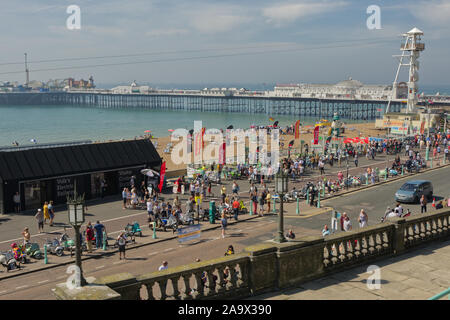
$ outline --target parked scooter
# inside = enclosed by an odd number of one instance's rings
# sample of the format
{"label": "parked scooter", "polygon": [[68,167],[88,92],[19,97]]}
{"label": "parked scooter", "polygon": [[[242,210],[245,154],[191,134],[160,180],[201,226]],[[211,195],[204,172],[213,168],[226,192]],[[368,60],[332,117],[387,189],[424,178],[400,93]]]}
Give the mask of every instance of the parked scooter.
{"label": "parked scooter", "polygon": [[19,247],[16,243],[12,243],[14,244],[11,244],[11,252],[14,256],[15,261],[19,261],[24,264],[29,262],[29,261],[25,252],[23,251],[21,247]]}
{"label": "parked scooter", "polygon": [[27,255],[28,256],[35,259],[42,259],[43,257],[38,243],[28,243],[24,245],[25,249],[24,251],[25,251]]}
{"label": "parked scooter", "polygon": [[9,252],[1,252],[0,255],[0,264],[6,268],[7,272],[8,272],[15,269],[20,269],[20,264],[16,259],[15,261],[13,253]]}
{"label": "parked scooter", "polygon": [[56,238],[52,240],[47,240],[45,244],[43,245],[46,245],[49,252],[60,257],[64,255],[64,248]]}
{"label": "parked scooter", "polygon": [[133,237],[137,235],[140,237],[142,237],[142,231],[138,222],[134,221],[133,224],[128,223],[126,227],[125,226],[125,231],[129,236],[133,236]]}

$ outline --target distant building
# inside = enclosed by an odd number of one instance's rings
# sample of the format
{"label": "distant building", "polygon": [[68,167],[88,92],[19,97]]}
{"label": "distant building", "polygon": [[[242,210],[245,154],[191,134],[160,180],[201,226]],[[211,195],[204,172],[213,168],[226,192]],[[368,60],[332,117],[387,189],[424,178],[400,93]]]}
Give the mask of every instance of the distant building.
{"label": "distant building", "polygon": [[67,85],[69,89],[73,88],[80,89],[91,89],[95,88],[94,80],[92,76],[90,76],[89,80],[84,80],[82,79],[78,80],[78,81],[73,78],[70,78],[66,79]]}

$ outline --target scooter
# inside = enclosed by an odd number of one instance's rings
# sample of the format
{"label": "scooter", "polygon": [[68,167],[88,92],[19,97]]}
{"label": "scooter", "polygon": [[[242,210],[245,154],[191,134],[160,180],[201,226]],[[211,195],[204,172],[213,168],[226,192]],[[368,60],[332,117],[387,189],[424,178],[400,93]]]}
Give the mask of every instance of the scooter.
{"label": "scooter", "polygon": [[12,249],[11,252],[14,256],[15,261],[19,261],[24,264],[28,263],[29,261],[26,254],[22,249],[23,248],[19,247],[16,243],[13,243],[11,246]]}
{"label": "scooter", "polygon": [[48,250],[51,254],[58,255],[56,256],[60,257],[64,255],[64,248],[57,239],[52,239],[54,240],[47,240],[45,244],[43,245],[46,245]]}
{"label": "scooter", "polygon": [[20,263],[19,263],[15,260],[14,255],[10,252],[2,252],[4,253],[0,253],[0,264],[4,266],[8,272],[15,269],[20,269]]}
{"label": "scooter", "polygon": [[39,244],[37,243],[28,243],[24,245],[25,249],[26,250],[24,250],[29,257],[36,259],[41,259],[43,258],[42,253],[40,250]]}

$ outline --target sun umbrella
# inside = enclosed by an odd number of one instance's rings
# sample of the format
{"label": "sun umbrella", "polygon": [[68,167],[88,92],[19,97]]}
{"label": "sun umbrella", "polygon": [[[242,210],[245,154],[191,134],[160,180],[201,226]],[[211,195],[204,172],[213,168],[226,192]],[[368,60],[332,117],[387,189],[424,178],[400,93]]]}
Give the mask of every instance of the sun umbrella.
{"label": "sun umbrella", "polygon": [[159,173],[157,171],[150,169],[143,169],[139,172],[142,172],[140,173],[149,177],[159,177]]}
{"label": "sun umbrella", "polygon": [[228,129],[233,129],[233,125],[231,125],[226,128]]}
{"label": "sun umbrella", "polygon": [[174,129],[168,129],[168,132],[174,132]]}
{"label": "sun umbrella", "polygon": [[146,130],[143,132],[148,133],[152,132],[150,131],[152,130]]}

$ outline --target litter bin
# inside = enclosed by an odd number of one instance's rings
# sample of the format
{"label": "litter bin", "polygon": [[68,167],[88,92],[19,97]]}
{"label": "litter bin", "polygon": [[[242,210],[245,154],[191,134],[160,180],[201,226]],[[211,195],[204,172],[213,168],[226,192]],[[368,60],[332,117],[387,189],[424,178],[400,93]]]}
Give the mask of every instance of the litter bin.
{"label": "litter bin", "polygon": [[210,201],[209,212],[209,218],[210,224],[214,224],[215,222],[216,206],[215,201]]}

